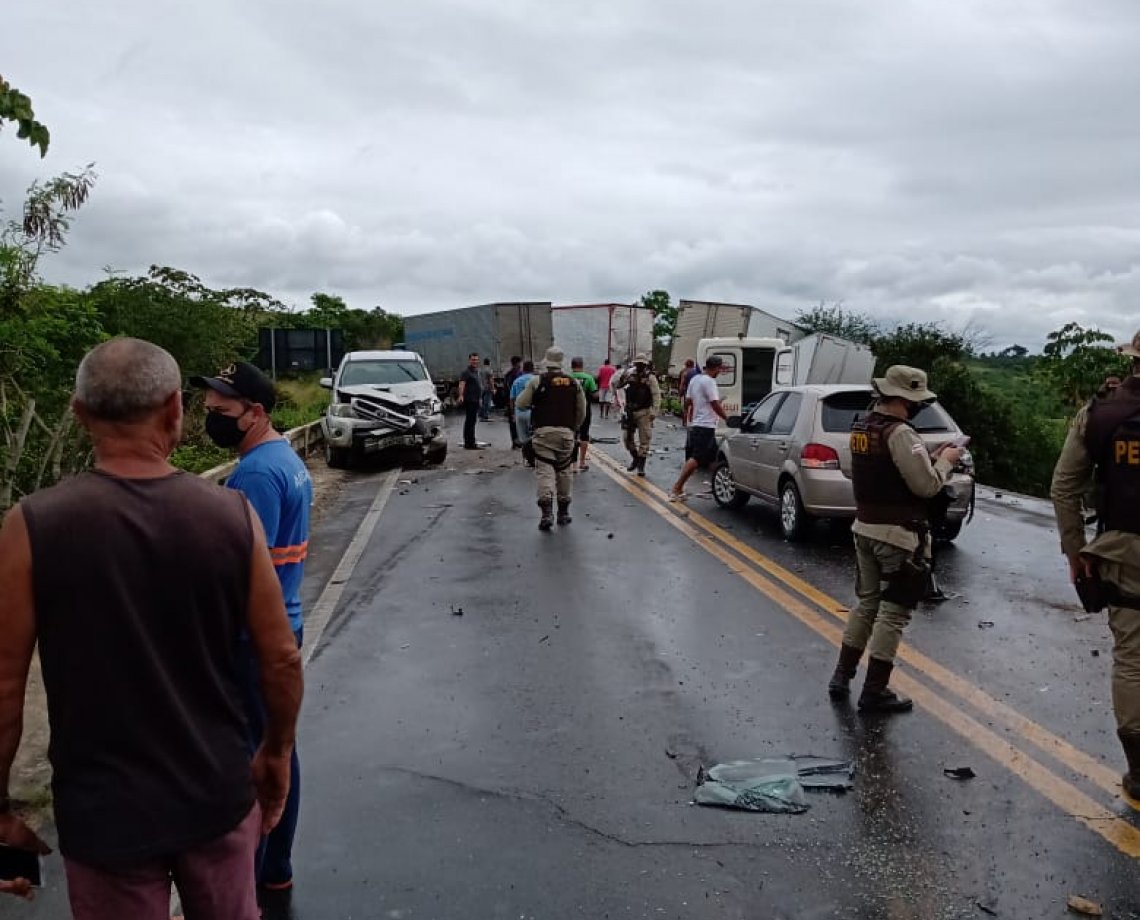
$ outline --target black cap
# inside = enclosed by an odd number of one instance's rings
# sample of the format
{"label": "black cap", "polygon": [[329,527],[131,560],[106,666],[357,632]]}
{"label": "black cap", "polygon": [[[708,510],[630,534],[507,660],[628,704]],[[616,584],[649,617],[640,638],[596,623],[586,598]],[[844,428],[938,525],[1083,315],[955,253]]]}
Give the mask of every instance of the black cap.
{"label": "black cap", "polygon": [[247,400],[261,405],[267,413],[274,409],[276,402],[276,393],[273,381],[255,366],[247,362],[237,362],[219,371],[216,375],[211,377],[199,376],[191,377],[189,382],[192,386],[211,389],[226,397]]}

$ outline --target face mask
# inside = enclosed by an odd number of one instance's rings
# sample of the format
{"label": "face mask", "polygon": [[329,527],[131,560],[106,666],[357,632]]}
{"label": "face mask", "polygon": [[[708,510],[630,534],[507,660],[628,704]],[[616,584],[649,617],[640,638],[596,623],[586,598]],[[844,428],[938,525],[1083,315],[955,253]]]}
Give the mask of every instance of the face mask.
{"label": "face mask", "polygon": [[205,426],[205,431],[212,441],[219,447],[227,449],[237,447],[248,432],[241,429],[238,424],[241,417],[235,417],[211,412],[206,415]]}

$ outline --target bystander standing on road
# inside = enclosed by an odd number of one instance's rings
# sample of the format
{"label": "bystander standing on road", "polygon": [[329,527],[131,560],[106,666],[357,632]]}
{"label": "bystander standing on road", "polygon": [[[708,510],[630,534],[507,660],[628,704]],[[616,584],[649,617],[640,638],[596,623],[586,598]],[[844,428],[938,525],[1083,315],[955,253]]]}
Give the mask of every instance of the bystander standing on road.
{"label": "bystander standing on road", "polygon": [[[1108,609],[1109,625],[1113,635],[1112,702],[1120,741],[1128,767],[1122,781],[1123,791],[1140,804],[1140,375],[1140,331],[1131,342],[1118,350],[1132,360],[1132,375],[1078,412],[1054,472],[1051,493],[1064,555],[1068,558],[1072,580],[1082,591],[1088,608]],[[1096,481],[1096,493],[1099,534],[1088,543],[1082,502]]]}
{"label": "bystander standing on road", "polygon": [[715,462],[717,455],[716,431],[719,419],[727,420],[715,380],[723,366],[723,358],[713,355],[706,359],[705,374],[693,377],[687,385],[683,411],[683,419],[688,428],[685,451],[686,460],[680,475],[670,494],[670,501],[682,501],[686,500],[685,485],[698,468],[707,467]]}
{"label": "bystander standing on road", "polygon": [[[302,694],[301,662],[262,529],[245,498],[171,466],[168,458],[182,436],[181,374],[172,356],[150,343],[122,337],[100,345],[85,357],[78,370],[72,408],[92,440],[95,469],[23,500],[0,528],[0,630],[6,639],[0,657],[0,782],[5,792],[21,733],[25,682],[37,640],[50,715],[54,813],[76,920],[156,920],[168,917],[172,882],[177,885],[187,920],[256,920],[254,857],[259,835],[274,828],[285,807],[296,721]],[[267,719],[263,741],[251,762],[243,714],[238,639],[245,630],[257,652]],[[0,839],[21,846],[27,830],[13,815],[0,814]]]}
{"label": "bystander standing on road", "polygon": [[476,424],[479,417],[482,401],[482,386],[479,368],[479,353],[470,353],[468,365],[461,374],[458,386],[458,401],[465,413],[464,432],[464,448],[470,450],[482,449],[476,439]]}
{"label": "bystander standing on road", "polygon": [[910,711],[913,702],[888,688],[902,634],[927,589],[931,540],[928,522],[928,501],[945,486],[961,456],[959,447],[945,446],[934,461],[910,421],[937,396],[927,387],[927,375],[920,370],[899,365],[889,368],[884,377],[873,380],[878,399],[865,419],[856,422],[851,433],[852,479],[857,511],[853,527],[857,566],[856,592],[859,602],[849,615],[836,667],[828,687],[832,700],[845,700],[865,649],[869,654],[866,677],[858,705],[861,711],[887,713]]}
{"label": "bystander standing on road", "polygon": [[620,418],[625,409],[625,397],[619,385],[624,375],[623,365],[619,363],[615,368],[615,372],[611,379],[610,390],[613,395],[613,408],[618,414]]}
{"label": "bystander standing on road", "polygon": [[586,399],[586,413],[585,418],[578,432],[579,447],[578,460],[578,470],[583,472],[588,470],[588,454],[592,416],[591,395],[598,392],[598,383],[592,374],[584,371],[584,358],[576,357],[571,360],[571,376],[579,382]]}
{"label": "bystander standing on road", "polygon": [[611,385],[616,371],[609,358],[606,358],[602,366],[600,366],[596,375],[599,394],[599,406],[601,419],[605,420],[609,418],[610,410],[614,400],[614,392]]}
{"label": "bystander standing on road", "polygon": [[648,356],[639,353],[635,358],[633,368],[622,374],[616,383],[616,388],[625,391],[625,409],[623,421],[624,443],[632,458],[628,470],[644,477],[646,462],[651,448],[653,424],[660,410],[661,392],[657,378],[650,370]]}
{"label": "bystander standing on road", "polygon": [[481,395],[481,403],[480,420],[489,422],[494,403],[494,396],[496,391],[495,380],[495,374],[489,358],[485,358],[480,373]]}
{"label": "bystander standing on road", "polygon": [[[221,370],[215,377],[193,377],[190,384],[205,389],[206,433],[220,448],[237,449],[241,460],[225,485],[244,494],[260,519],[283,593],[289,625],[299,649],[303,643],[301,589],[309,540],[309,519],[313,496],[311,476],[291,444],[273,428],[270,415],[277,401],[273,382],[253,364],[240,362]],[[291,762],[290,792],[281,820],[260,846],[256,868],[257,883],[266,892],[289,891],[293,884],[292,851],[299,813],[300,797],[300,764],[295,746]],[[243,636],[240,645],[240,663],[244,671],[246,719],[249,727],[251,752],[261,744],[267,713],[260,689],[256,651],[249,636]]]}
{"label": "bystander standing on road", "polygon": [[553,347],[548,349],[543,361],[544,373],[531,379],[519,395],[517,404],[520,409],[531,409],[532,440],[536,463],[537,498],[541,514],[539,528],[548,531],[554,523],[553,506],[557,496],[558,525],[569,525],[572,520],[569,512],[572,496],[573,477],[572,472],[577,446],[577,433],[584,421],[586,413],[586,398],[578,381],[562,370],[564,355],[560,349]]}
{"label": "bystander standing on road", "polygon": [[[686,398],[691,381],[700,374],[699,370],[694,359],[690,358],[685,360],[683,368],[678,380],[678,392],[683,405]],[[686,413],[683,408],[682,413],[682,427],[687,427],[688,422]]]}
{"label": "bystander standing on road", "polygon": [[522,357],[513,355],[510,360],[510,367],[503,379],[503,388],[506,395],[505,413],[508,418],[512,449],[520,449],[522,445],[519,439],[513,404],[510,394],[514,383],[522,373]]}
{"label": "bystander standing on road", "polygon": [[521,373],[512,383],[509,394],[510,406],[515,419],[519,440],[527,465],[533,468],[535,464],[532,441],[531,418],[531,410],[519,408],[517,404],[518,397],[529,382],[535,375],[534,363],[528,360],[523,363]]}

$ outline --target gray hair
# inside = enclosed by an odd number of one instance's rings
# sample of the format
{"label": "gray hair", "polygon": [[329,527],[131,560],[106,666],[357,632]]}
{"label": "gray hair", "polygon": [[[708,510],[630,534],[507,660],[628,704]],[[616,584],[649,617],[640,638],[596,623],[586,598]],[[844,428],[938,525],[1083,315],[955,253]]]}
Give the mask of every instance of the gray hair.
{"label": "gray hair", "polygon": [[98,345],[83,358],[76,375],[75,400],[95,419],[110,422],[137,422],[150,415],[181,389],[181,372],[175,359],[165,350],[149,342],[129,337],[119,337]]}

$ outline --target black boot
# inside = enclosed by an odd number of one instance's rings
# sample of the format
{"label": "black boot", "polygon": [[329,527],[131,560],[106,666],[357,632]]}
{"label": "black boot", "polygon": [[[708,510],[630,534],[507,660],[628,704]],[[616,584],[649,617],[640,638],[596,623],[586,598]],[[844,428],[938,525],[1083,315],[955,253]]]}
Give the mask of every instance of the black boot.
{"label": "black boot", "polygon": [[640,462],[640,458],[637,454],[633,454],[632,459],[627,469],[628,472],[634,472],[638,470]]}
{"label": "black boot", "polygon": [[1135,801],[1140,802],[1140,732],[1119,730],[1118,736],[1122,744],[1129,769],[1122,777],[1122,786],[1126,795]]}
{"label": "black boot", "polygon": [[866,678],[858,704],[858,709],[863,712],[896,713],[909,711],[914,707],[911,700],[897,694],[888,688],[890,677],[894,666],[892,662],[871,657],[868,662]]}
{"label": "black boot", "polygon": [[559,500],[558,505],[557,525],[562,526],[568,525],[572,522],[572,518],[569,512],[570,500]]}
{"label": "black boot", "polygon": [[642,456],[637,459],[637,476],[644,478],[646,475],[645,467],[647,458]]}
{"label": "black boot", "polygon": [[537,502],[542,513],[540,521],[538,526],[540,530],[550,530],[554,524],[553,511],[553,502],[549,500]]}
{"label": "black boot", "polygon": [[843,643],[840,648],[838,661],[828,686],[829,698],[834,701],[840,701],[847,700],[850,695],[850,684],[855,676],[864,650]]}

